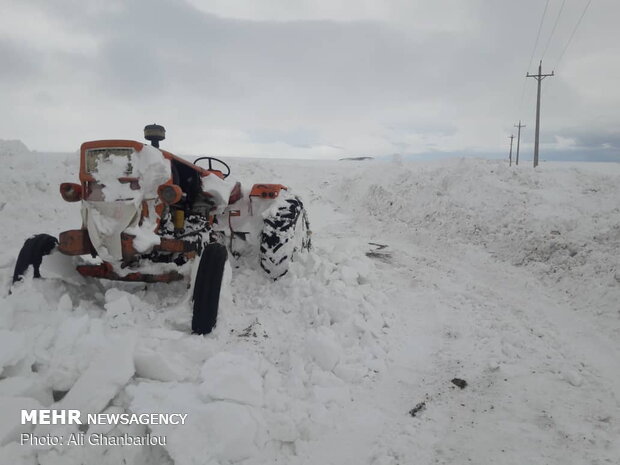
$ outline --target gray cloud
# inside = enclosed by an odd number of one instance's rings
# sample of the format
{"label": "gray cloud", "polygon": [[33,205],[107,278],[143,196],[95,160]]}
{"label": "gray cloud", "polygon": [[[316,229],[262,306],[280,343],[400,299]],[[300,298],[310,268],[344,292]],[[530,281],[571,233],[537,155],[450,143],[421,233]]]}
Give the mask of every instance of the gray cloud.
{"label": "gray cloud", "polygon": [[0,68],[0,80],[5,84],[13,84],[16,82],[23,82],[23,78],[29,78],[37,74],[38,68],[34,52],[16,41],[5,37],[0,37],[0,62],[3,64]]}
{"label": "gray cloud", "polygon": [[598,149],[608,149],[620,152],[620,129],[603,131],[591,130],[587,130],[584,128],[574,128],[572,129],[567,129],[559,132],[562,137],[573,140],[576,148],[593,150]]}
{"label": "gray cloud", "polygon": [[[540,2],[457,2],[376,2],[372,10],[352,13],[353,21],[344,21],[347,9],[357,6],[347,1],[324,18],[307,2],[301,10],[279,10],[276,1],[266,2],[260,12],[244,14],[219,2],[187,2],[168,0],[106,2],[62,0],[51,2],[40,0],[34,4],[39,16],[50,23],[48,38],[0,38],[0,58],[7,69],[0,77],[11,84],[0,90],[1,99],[15,109],[11,117],[0,116],[3,138],[19,137],[36,149],[74,149],[82,139],[110,137],[140,138],[141,125],[155,120],[168,126],[170,146],[181,152],[211,151],[220,154],[337,157],[360,153],[373,154],[471,151],[484,154],[500,153],[514,122],[520,118],[529,126],[523,138],[533,135],[533,79],[526,83],[526,93],[519,112],[519,97],[541,9]],[[616,51],[609,43],[592,51],[603,33],[620,36],[609,16],[620,8],[609,0],[600,2],[585,22],[557,77],[544,81],[543,134],[552,149],[560,136],[580,142],[597,134],[612,134],[620,92],[606,81],[600,83],[607,98],[583,90],[588,78],[584,64],[603,65]],[[578,11],[567,7],[567,17],[549,51],[549,63],[556,59]]]}

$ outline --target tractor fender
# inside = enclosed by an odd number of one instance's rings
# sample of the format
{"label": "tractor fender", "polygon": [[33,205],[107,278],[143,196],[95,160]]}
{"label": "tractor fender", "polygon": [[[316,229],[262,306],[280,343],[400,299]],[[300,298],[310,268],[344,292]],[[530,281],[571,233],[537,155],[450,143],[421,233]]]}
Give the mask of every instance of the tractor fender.
{"label": "tractor fender", "polygon": [[256,197],[272,199],[278,197],[282,189],[287,190],[289,189],[285,186],[280,184],[254,184],[250,192],[250,197]]}

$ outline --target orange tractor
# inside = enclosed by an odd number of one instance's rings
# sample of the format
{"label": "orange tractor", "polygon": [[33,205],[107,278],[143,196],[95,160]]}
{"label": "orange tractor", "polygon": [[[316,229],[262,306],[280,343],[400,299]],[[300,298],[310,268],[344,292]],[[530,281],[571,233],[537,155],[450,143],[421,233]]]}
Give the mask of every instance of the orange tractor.
{"label": "orange tractor", "polygon": [[27,239],[19,254],[13,277],[13,283],[20,280],[31,265],[35,278],[40,277],[40,268],[45,256],[55,252],[70,256],[81,256],[75,269],[84,277],[126,281],[165,282],[187,279],[192,290],[193,313],[192,330],[199,335],[209,333],[216,324],[221,283],[228,252],[235,257],[248,253],[256,255],[261,268],[274,280],[286,274],[290,262],[296,254],[309,250],[311,244],[309,224],[302,201],[281,184],[254,184],[248,192],[243,190],[239,182],[227,181],[231,170],[226,163],[214,157],[200,157],[192,163],[169,152],[159,149],[159,142],[165,139],[165,128],[156,124],[146,126],[144,132],[151,145],[129,140],[102,140],[83,143],[80,150],[79,183],[62,183],[59,188],[63,199],[69,202],[81,202],[82,228],[62,232],[58,239],[47,234],[38,234]]}

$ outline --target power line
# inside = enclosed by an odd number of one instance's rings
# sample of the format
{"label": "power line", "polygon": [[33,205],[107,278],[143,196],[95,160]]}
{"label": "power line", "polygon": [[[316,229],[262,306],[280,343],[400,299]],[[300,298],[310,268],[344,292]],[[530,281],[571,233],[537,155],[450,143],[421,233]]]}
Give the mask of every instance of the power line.
{"label": "power line", "polygon": [[589,0],[584,9],[570,36],[556,63],[555,67],[557,70],[557,68],[569,46],[587,11],[592,1],[593,0]]}
{"label": "power line", "polygon": [[529,72],[530,67],[537,47],[541,32],[543,23],[545,18],[549,3],[549,0],[547,0],[544,8],[538,29],[538,30],[536,38],[529,62],[528,63],[527,71]]}
{"label": "power line", "polygon": [[[550,0],[547,0],[543,11],[541,17],[537,33],[536,38],[527,67],[527,71],[529,72],[537,46],[539,41],[542,28]],[[518,109],[518,113],[520,113],[522,108],[523,100],[526,88],[527,78],[525,80],[524,78],[521,94],[519,101]]]}
{"label": "power line", "polygon": [[547,51],[557,26],[563,10],[566,2],[566,0],[563,0],[562,4],[560,8],[554,24],[549,37],[541,58],[542,59],[543,59]]}

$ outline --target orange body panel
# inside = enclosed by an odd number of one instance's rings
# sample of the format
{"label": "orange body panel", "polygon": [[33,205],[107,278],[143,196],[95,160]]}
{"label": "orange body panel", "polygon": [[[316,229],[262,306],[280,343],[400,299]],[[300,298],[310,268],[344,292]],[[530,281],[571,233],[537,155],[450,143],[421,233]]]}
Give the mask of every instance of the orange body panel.
{"label": "orange body panel", "polygon": [[[160,238],[160,244],[154,246],[154,250],[158,250],[166,252],[179,253],[183,253],[187,254],[195,251],[193,245],[180,239]],[[134,236],[123,233],[121,235],[121,248],[124,262],[130,262],[138,253],[133,245]]]}
{"label": "orange body panel", "polygon": [[133,245],[133,241],[135,236],[124,233],[121,233],[121,248],[123,260],[125,262],[131,262],[131,261],[137,253]]}
{"label": "orange body panel", "polygon": [[104,263],[97,265],[81,265],[76,268],[79,273],[84,276],[105,279],[124,281],[151,282],[169,282],[182,280],[183,276],[177,272],[173,271],[157,275],[137,273],[132,273],[122,276],[113,271],[112,266],[108,263]]}
{"label": "orange body panel", "polygon": [[279,184],[254,184],[250,193],[250,197],[272,198],[271,199],[278,197],[282,189],[287,190],[286,186]]}
{"label": "orange body panel", "polygon": [[75,256],[89,254],[93,251],[93,247],[88,235],[88,231],[84,229],[78,230],[71,230],[63,232],[59,235],[59,243],[58,248],[63,254]]}
{"label": "orange body panel", "polygon": [[237,182],[232,190],[228,201],[229,205],[233,204],[242,198],[242,194],[241,183]]}
{"label": "orange body panel", "polygon": [[178,253],[191,252],[190,248],[188,247],[188,243],[182,240],[178,239],[168,239],[162,238],[159,246],[156,246],[156,249],[168,252],[174,252]]}

